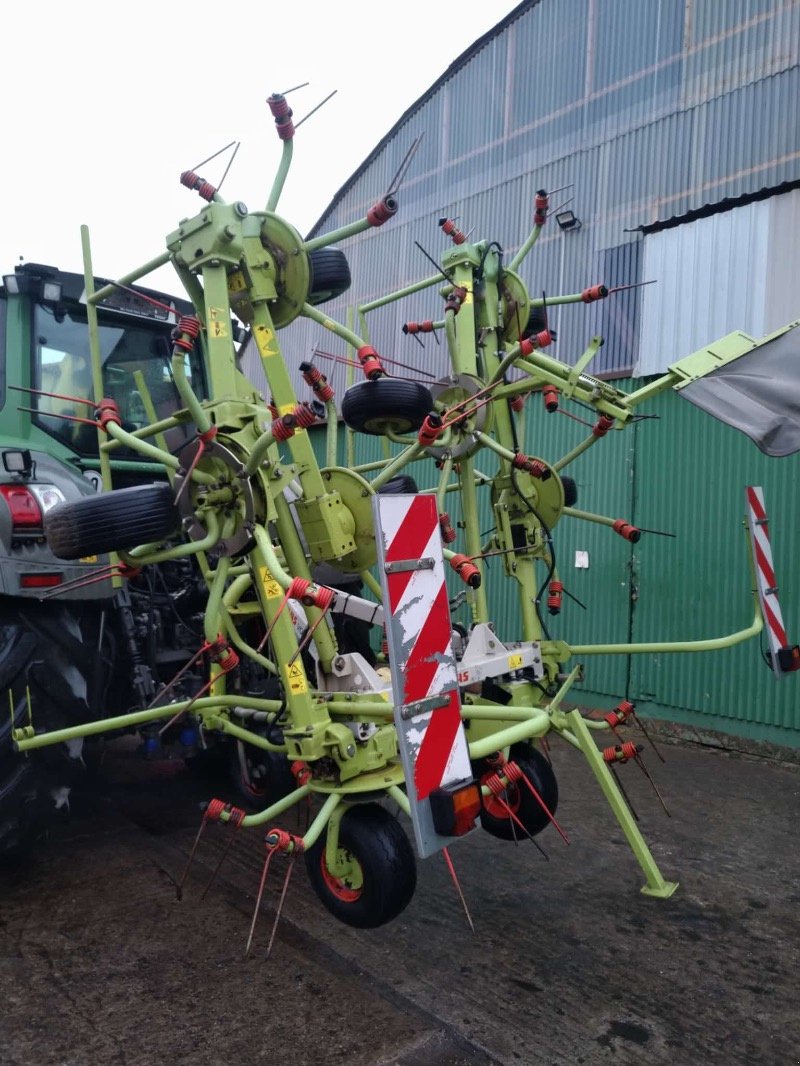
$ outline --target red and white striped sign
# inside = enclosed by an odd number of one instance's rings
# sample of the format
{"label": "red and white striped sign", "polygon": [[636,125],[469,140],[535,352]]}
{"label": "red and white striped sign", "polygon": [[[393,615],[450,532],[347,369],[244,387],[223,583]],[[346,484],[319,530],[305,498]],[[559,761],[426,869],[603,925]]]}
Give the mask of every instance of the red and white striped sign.
{"label": "red and white striped sign", "polygon": [[387,638],[393,685],[396,723],[419,855],[431,854],[448,843],[433,830],[428,798],[434,789],[471,776],[468,748],[461,718],[456,662],[451,641],[451,624],[440,530],[435,498],[431,494],[412,496],[375,495],[374,500],[376,537],[384,598]]}
{"label": "red and white striped sign", "polygon": [[774,567],[763,491],[761,487],[746,487],[748,526],[752,542],[759,597],[769,643],[773,670],[780,676],[784,672],[780,669],[778,651],[789,646],[777,594],[778,590]]}

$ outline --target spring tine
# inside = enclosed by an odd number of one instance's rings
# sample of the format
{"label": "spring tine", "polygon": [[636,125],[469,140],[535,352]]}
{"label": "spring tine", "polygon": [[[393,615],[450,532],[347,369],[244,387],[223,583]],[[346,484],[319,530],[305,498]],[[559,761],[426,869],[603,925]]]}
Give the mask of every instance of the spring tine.
{"label": "spring tine", "polygon": [[559,824],[554,815],[549,809],[540,795],[526,775],[520,771],[520,777],[525,783],[532,794],[544,811],[566,844],[570,843],[569,838]]}
{"label": "spring tine", "polygon": [[180,880],[176,887],[176,898],[180,901],[183,897],[183,888],[190,868],[194,859],[200,840],[208,821],[206,813],[204,812],[201,822],[183,872]]}
{"label": "spring tine", "polygon": [[274,851],[269,848],[265,861],[261,877],[254,911],[248,938],[245,951],[245,957],[249,954],[258,915],[260,907],[271,859]]}
{"label": "spring tine", "polygon": [[443,847],[442,853],[445,857],[445,862],[447,862],[447,868],[450,872],[455,889],[459,894],[459,898],[471,930],[475,937],[475,926],[473,923],[473,918],[469,913],[469,908],[466,903],[457,874],[450,858],[450,853],[447,847]]}
{"label": "spring tine", "polygon": [[637,813],[632,804],[626,791],[623,786],[619,776],[616,772],[613,765],[609,764],[609,768],[614,778],[616,784],[634,819],[638,822],[639,818]]}
{"label": "spring tine", "polygon": [[650,783],[662,806],[666,815],[671,818],[671,814],[654,780],[650,774],[640,756],[637,756],[635,760]]}
{"label": "spring tine", "polygon": [[239,827],[237,824],[231,833],[219,859],[201,895],[201,900],[204,900],[208,892],[212,886],[222,866],[230,851],[235,839]]}
{"label": "spring tine", "polygon": [[267,948],[266,957],[269,958],[272,948],[278,925],[282,911],[294,865],[296,855],[293,852],[289,857],[287,871],[285,876],[279,901],[274,920]]}
{"label": "spring tine", "polygon": [[631,716],[634,720],[653,749],[653,750],[662,763],[665,763],[665,758],[661,755],[660,751],[637,715],[634,712]]}

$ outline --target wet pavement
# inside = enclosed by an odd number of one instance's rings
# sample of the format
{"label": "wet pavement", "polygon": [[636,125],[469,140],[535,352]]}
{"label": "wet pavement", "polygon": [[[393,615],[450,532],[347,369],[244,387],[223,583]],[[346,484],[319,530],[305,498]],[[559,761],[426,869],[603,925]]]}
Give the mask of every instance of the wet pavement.
{"label": "wet pavement", "polygon": [[[674,742],[663,747],[668,762],[647,761],[673,816],[667,819],[644,777],[632,763],[618,769],[661,872],[681,885],[668,901],[641,895],[642,875],[579,752],[561,743],[551,751],[560,786],[559,821],[571,838],[568,847],[551,828],[541,835],[548,862],[526,840],[517,846],[477,831],[451,851],[476,930],[471,932],[441,855],[420,862],[417,893],[400,917],[380,930],[360,931],[340,924],[321,906],[298,862],[270,958],[267,947],[286,860],[271,871],[250,957],[243,956],[265,853],[258,832],[240,831],[216,882],[203,900],[202,891],[230,836],[217,824],[204,835],[181,903],[174,893],[209,791],[178,764],[140,763],[128,745],[110,746],[100,779],[74,799],[71,820],[59,825],[28,859],[0,871],[0,974],[2,1055],[8,1066],[186,1063],[392,1066],[471,1066],[479,1064],[800,1063],[800,860],[796,842],[800,811],[800,768]],[[284,827],[297,831],[294,813]]]}

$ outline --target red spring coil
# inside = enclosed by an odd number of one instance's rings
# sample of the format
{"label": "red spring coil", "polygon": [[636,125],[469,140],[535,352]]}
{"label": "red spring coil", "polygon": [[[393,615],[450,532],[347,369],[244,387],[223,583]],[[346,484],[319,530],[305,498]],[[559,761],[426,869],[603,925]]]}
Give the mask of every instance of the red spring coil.
{"label": "red spring coil", "polygon": [[290,769],[299,788],[308,783],[312,776],[311,768],[305,762],[297,760],[291,763]]}
{"label": "red spring coil", "polygon": [[285,97],[280,94],[272,94],[267,100],[268,105],[275,120],[276,128],[279,138],[285,141],[293,138],[295,130],[292,120],[293,113]]}
{"label": "red spring coil", "polygon": [[227,806],[226,802],[220,799],[214,798],[209,801],[204,813],[204,819],[208,821],[215,821],[220,819],[221,814],[225,811]]}
{"label": "red spring coil", "polygon": [[229,821],[236,829],[240,828],[246,815],[246,811],[243,809],[229,804],[228,809]]}
{"label": "red spring coil", "polygon": [[606,748],[602,752],[603,758],[606,763],[621,762],[625,762],[632,758],[636,758],[641,748],[631,741],[627,741],[622,744]]}
{"label": "red spring coil", "polygon": [[398,207],[398,202],[393,196],[387,196],[375,203],[369,210],[366,217],[370,226],[377,227],[382,225],[396,214]]}
{"label": "red spring coil", "polygon": [[541,480],[547,480],[551,475],[551,471],[547,464],[540,460],[517,452],[512,461],[512,465],[531,474],[535,477]]}
{"label": "red spring coil", "polygon": [[104,431],[109,423],[114,423],[121,426],[121,418],[118,405],[112,398],[104,397],[100,402],[96,410],[96,418],[100,426]]}
{"label": "red spring coil", "polygon": [[374,380],[379,377],[385,375],[385,371],[381,363],[377,351],[371,346],[365,345],[357,350],[357,355],[366,376],[369,380]]}
{"label": "red spring coil", "polygon": [[270,430],[275,441],[280,442],[284,442],[293,436],[296,430],[296,421],[293,414],[286,414],[274,420],[270,426]]}
{"label": "red spring coil", "polygon": [[424,420],[418,434],[419,443],[423,446],[431,446],[435,443],[444,430],[442,418],[436,412],[430,412]]}
{"label": "red spring coil", "polygon": [[238,666],[240,660],[238,655],[234,649],[220,640],[218,640],[211,652],[213,658],[218,664],[222,672],[227,674]]}
{"label": "red spring coil", "polygon": [[481,575],[479,569],[468,556],[461,554],[455,554],[449,561],[451,567],[468,586],[474,589],[480,588],[481,580]]}
{"label": "red spring coil", "polygon": [[510,404],[513,411],[517,413],[521,412],[524,408],[529,393],[523,393],[515,396],[511,399]]}
{"label": "red spring coil", "polygon": [[616,519],[612,527],[614,531],[624,539],[633,543],[637,543],[641,537],[641,531],[637,528],[623,519]]}
{"label": "red spring coil", "polygon": [[582,301],[586,303],[590,303],[604,298],[608,296],[609,292],[608,288],[603,284],[597,284],[587,288],[582,292],[581,297]]}
{"label": "red spring coil", "polygon": [[537,190],[535,197],[535,207],[533,219],[535,226],[541,226],[545,224],[547,216],[547,211],[549,204],[549,198],[545,190]]}
{"label": "red spring coil", "polygon": [[617,726],[625,724],[628,718],[635,713],[634,705],[629,701],[623,701],[612,711],[607,713],[604,717],[606,722],[613,728]]}
{"label": "red spring coil", "polygon": [[439,521],[441,536],[444,543],[448,544],[455,541],[457,534],[451,523],[451,520],[448,512],[442,512],[439,516]]}
{"label": "red spring coil", "polygon": [[317,416],[310,404],[304,402],[298,404],[291,413],[297,425],[301,428],[308,428],[317,422]]}
{"label": "red spring coil", "polygon": [[544,348],[550,345],[554,339],[551,330],[543,330],[538,333],[530,337],[520,340],[520,350],[521,354],[526,356],[531,354],[534,350]]}
{"label": "red spring coil", "polygon": [[308,598],[311,587],[311,582],[307,579],[300,577],[294,577],[291,582],[285,594],[286,599],[292,598],[297,599],[309,605],[313,605],[313,598]]}
{"label": "red spring coil", "polygon": [[554,580],[550,582],[549,593],[547,599],[547,607],[549,614],[554,615],[559,614],[562,606],[563,585],[559,580]]}
{"label": "red spring coil", "polygon": [[211,425],[208,430],[198,433],[199,440],[206,444],[210,443],[215,439],[218,434],[218,427],[215,425]]}
{"label": "red spring coil", "polygon": [[180,179],[181,184],[197,192],[201,197],[209,202],[212,200],[217,190],[212,184],[202,178],[192,171],[186,171],[181,174]]}
{"label": "red spring coil", "polygon": [[273,419],[278,418],[279,414],[278,408],[273,399],[271,397],[268,407]]}
{"label": "red spring coil", "polygon": [[117,572],[119,576],[127,580],[131,580],[141,573],[141,567],[135,567],[121,560],[117,565]]}
{"label": "red spring coil", "polygon": [[599,438],[604,437],[613,426],[615,421],[612,417],[605,415],[601,415],[593,427],[592,432],[593,436]]}
{"label": "red spring coil", "polygon": [[285,851],[302,852],[304,849],[303,839],[275,826],[265,834],[265,845],[268,851]]}
{"label": "red spring coil", "polygon": [[325,375],[318,368],[312,364],[306,363],[300,363],[300,369],[304,379],[322,401],[326,403],[333,400],[335,394]]}
{"label": "red spring coil", "polygon": [[462,245],[466,240],[466,235],[458,228],[453,220],[444,217],[439,220],[439,224],[445,234],[450,237],[455,245]]}
{"label": "red spring coil", "polygon": [[182,316],[171,335],[175,347],[187,352],[192,352],[194,345],[194,341],[200,333],[200,322],[195,316]]}
{"label": "red spring coil", "polygon": [[558,410],[559,404],[559,390],[555,385],[547,384],[542,388],[542,394],[545,407],[548,413],[553,413]]}
{"label": "red spring coil", "polygon": [[429,333],[434,331],[434,324],[432,320],[426,320],[422,322],[411,322],[405,323],[402,327],[403,334],[414,335],[418,333]]}
{"label": "red spring coil", "polygon": [[388,658],[389,652],[388,644],[388,640],[384,631],[384,635],[381,642],[381,652],[384,658]]}
{"label": "red spring coil", "polygon": [[457,315],[468,294],[467,288],[456,286],[448,296],[445,303],[445,311],[452,311]]}

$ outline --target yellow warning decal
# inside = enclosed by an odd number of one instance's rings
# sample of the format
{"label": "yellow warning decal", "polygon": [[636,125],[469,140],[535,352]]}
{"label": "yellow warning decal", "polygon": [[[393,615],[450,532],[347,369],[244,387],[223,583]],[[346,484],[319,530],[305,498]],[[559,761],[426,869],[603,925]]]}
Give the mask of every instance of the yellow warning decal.
{"label": "yellow warning decal", "polygon": [[523,658],[521,654],[514,654],[508,656],[508,666],[510,670],[518,669],[522,666],[523,662]]}
{"label": "yellow warning decal", "polygon": [[307,692],[307,683],[305,673],[301,662],[298,660],[291,664],[288,664],[283,667],[288,688],[292,694],[301,694]]}
{"label": "yellow warning decal", "polygon": [[257,325],[254,330],[254,335],[259,353],[263,357],[273,356],[279,353],[274,331],[270,328],[264,325]]}
{"label": "yellow warning decal", "polygon": [[[288,404],[279,405],[278,410],[280,416],[293,412],[296,406],[296,403],[290,403]],[[295,435],[301,433],[305,432],[303,427],[297,426],[295,428]]]}
{"label": "yellow warning decal", "polygon": [[259,571],[264,591],[268,599],[283,598],[283,590],[279,583],[271,574],[269,570],[266,566],[261,566]]}
{"label": "yellow warning decal", "polygon": [[207,329],[209,337],[216,339],[228,337],[228,325],[224,310],[220,308],[209,307]]}
{"label": "yellow warning decal", "polygon": [[85,563],[95,563],[99,560],[97,555],[88,555],[83,557],[80,557],[79,561]]}
{"label": "yellow warning decal", "polygon": [[473,294],[471,290],[468,290],[463,302],[465,304],[473,304]]}
{"label": "yellow warning decal", "polygon": [[234,293],[240,292],[246,289],[247,286],[245,278],[241,271],[237,271],[228,275],[228,286],[229,292]]}

